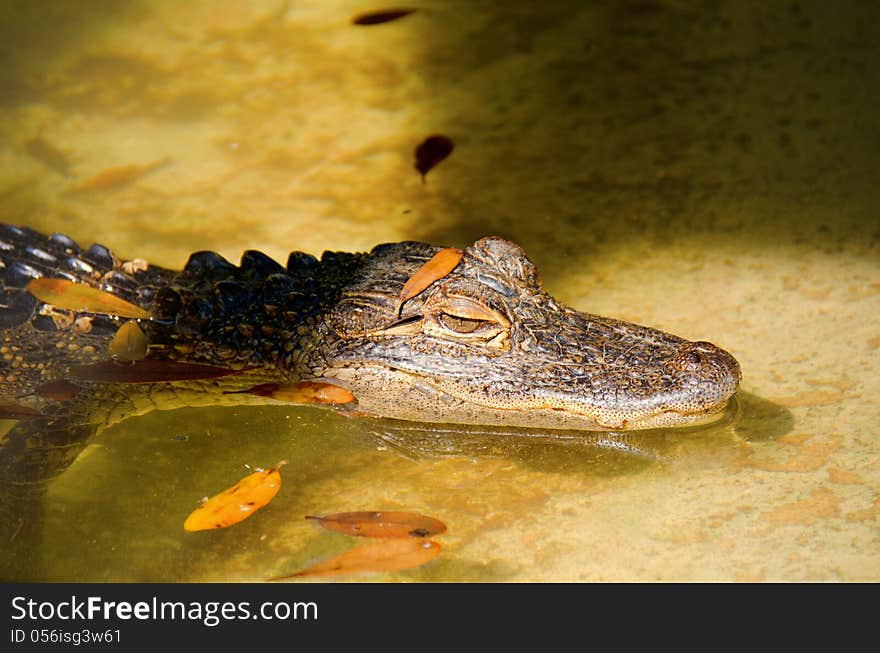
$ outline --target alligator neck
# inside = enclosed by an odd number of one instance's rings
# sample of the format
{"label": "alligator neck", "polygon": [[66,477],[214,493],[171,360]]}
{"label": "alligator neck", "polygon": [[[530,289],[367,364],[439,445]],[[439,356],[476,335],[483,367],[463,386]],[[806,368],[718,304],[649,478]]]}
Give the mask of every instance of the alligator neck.
{"label": "alligator neck", "polygon": [[326,252],[320,260],[299,252],[291,253],[286,268],[257,251],[247,251],[238,267],[212,252],[200,252],[192,255],[183,270],[162,285],[141,287],[138,292],[156,318],[145,325],[150,344],[150,358],[209,364],[230,369],[261,368],[272,370],[276,377],[291,380],[302,376],[320,339],[325,316],[338,302],[343,291],[368,255]]}

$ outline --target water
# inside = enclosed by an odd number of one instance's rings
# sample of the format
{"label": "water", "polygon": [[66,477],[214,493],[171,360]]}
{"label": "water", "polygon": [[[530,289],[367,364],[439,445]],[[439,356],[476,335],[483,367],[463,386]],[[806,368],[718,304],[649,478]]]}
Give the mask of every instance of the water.
{"label": "water", "polygon": [[[109,245],[121,254],[179,268],[192,250],[213,248],[232,260],[251,247],[284,261],[289,250],[365,250],[380,242],[412,238],[461,247],[490,232],[514,239],[530,254],[552,294],[579,309],[647,324],[688,338],[710,340],[734,353],[744,369],[743,392],[728,421],[701,430],[653,432],[597,446],[558,436],[409,430],[307,408],[187,409],[135,418],[108,431],[50,488],[42,563],[33,578],[57,580],[262,580],[351,547],[350,539],[318,530],[303,515],[366,509],[414,509],[446,522],[442,555],[424,568],[366,578],[370,580],[503,581],[877,581],[880,577],[880,449],[877,412],[880,291],[877,88],[877,10],[869,3],[717,3],[706,9],[670,2],[412,2],[420,11],[395,23],[366,28],[349,24],[363,2],[268,1],[247,3],[61,2],[5,10],[0,112],[0,192],[7,221]],[[283,489],[269,507],[243,524],[223,531],[184,534],[181,523],[200,498],[229,486],[254,466],[268,466],[287,458]],[[457,149],[422,182],[411,159],[415,145],[433,132],[453,137]],[[114,186],[98,175],[122,165],[145,166],[168,157],[168,165]]]}

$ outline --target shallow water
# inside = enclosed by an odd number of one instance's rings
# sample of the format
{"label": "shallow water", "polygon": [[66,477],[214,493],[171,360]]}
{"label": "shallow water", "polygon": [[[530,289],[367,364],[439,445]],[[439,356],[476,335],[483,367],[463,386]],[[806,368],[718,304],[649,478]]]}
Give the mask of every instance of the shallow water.
{"label": "shallow water", "polygon": [[[462,247],[489,233],[511,237],[531,255],[550,293],[580,310],[626,319],[725,347],[744,367],[743,391],[724,423],[698,430],[645,432],[627,438],[464,431],[354,419],[311,408],[184,409],[132,419],[106,431],[49,490],[42,561],[31,577],[52,580],[262,580],[351,547],[351,538],[318,530],[304,514],[397,508],[437,516],[447,524],[441,556],[423,568],[363,578],[400,581],[877,581],[880,577],[880,416],[877,409],[880,296],[879,88],[876,84],[878,10],[869,3],[717,3],[701,10],[674,2],[410,2],[421,10],[397,22],[366,28],[351,26],[350,17],[373,6],[345,1],[151,2],[54,2],[51,7],[5,10],[0,91],[0,189],[6,221],[107,244],[122,255],[178,268],[195,249],[215,249],[232,260],[251,247],[285,261],[288,251],[365,250],[380,242],[415,239]],[[254,466],[268,466],[288,459],[277,499],[251,519],[227,530],[184,534],[181,523],[200,498],[229,486]],[[413,168],[413,147],[433,132],[452,136],[457,149],[422,180]],[[167,159],[167,165],[112,185],[104,172],[125,165],[144,166]]]}

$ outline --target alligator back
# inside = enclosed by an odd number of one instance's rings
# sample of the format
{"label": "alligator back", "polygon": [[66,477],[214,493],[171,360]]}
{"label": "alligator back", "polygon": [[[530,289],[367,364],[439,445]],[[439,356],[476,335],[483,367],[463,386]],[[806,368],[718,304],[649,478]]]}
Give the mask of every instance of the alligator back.
{"label": "alligator back", "polygon": [[[315,327],[324,312],[337,301],[343,285],[366,255],[327,253],[321,262],[308,254],[292,253],[286,268],[257,251],[246,252],[237,267],[211,251],[194,253],[181,271],[168,270],[139,260],[123,260],[99,244],[84,249],[63,234],[45,236],[27,228],[0,224],[0,416],[8,418],[0,444],[0,543],[11,540],[31,546],[36,536],[23,532],[39,522],[40,500],[45,483],[63,472],[97,432],[127,417],[159,408],[228,403],[266,403],[264,398],[240,392],[265,381],[285,382],[299,379],[303,360],[315,342]],[[126,319],[100,311],[66,309],[39,299],[27,287],[36,278],[64,279],[96,288],[148,312],[151,318],[135,320],[150,345],[144,361],[158,365],[159,373],[139,384],[113,377],[130,375],[133,366],[110,361],[111,343]],[[192,368],[206,370],[204,378],[193,377]],[[0,578],[15,576],[7,569],[0,565]]]}

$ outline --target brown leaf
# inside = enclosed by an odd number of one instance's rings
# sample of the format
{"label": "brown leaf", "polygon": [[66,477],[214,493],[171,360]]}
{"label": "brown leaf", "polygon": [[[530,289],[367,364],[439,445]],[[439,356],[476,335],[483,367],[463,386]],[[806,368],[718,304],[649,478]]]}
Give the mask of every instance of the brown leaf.
{"label": "brown leaf", "polygon": [[430,170],[451,154],[454,148],[454,142],[448,137],[441,135],[432,135],[425,140],[415,149],[415,168],[421,173],[423,183],[425,183],[425,176]]}
{"label": "brown leaf", "polygon": [[377,512],[365,511],[363,512],[349,512],[327,515],[323,517],[311,516],[306,516],[306,519],[317,520],[325,529],[349,535],[378,538],[426,537],[446,532],[446,527],[444,523],[436,519],[416,513],[400,511]]}
{"label": "brown leaf", "polygon": [[402,570],[422,565],[436,557],[441,551],[441,546],[434,541],[411,538],[395,538],[382,540],[354,548],[340,555],[317,563],[295,574],[268,579],[273,581],[298,577],[321,576],[332,576]]}
{"label": "brown leaf", "polygon": [[441,250],[415,272],[404,285],[398,298],[397,315],[405,302],[421,293],[433,283],[451,273],[461,260],[463,256],[463,250],[450,247]]}
{"label": "brown leaf", "polygon": [[360,14],[352,18],[352,23],[356,25],[367,26],[385,23],[393,21],[414,13],[417,10],[413,8],[394,8],[390,9],[380,10]]}
{"label": "brown leaf", "polygon": [[27,288],[32,295],[42,302],[73,311],[98,313],[130,318],[141,319],[147,319],[151,317],[150,313],[144,309],[103,290],[64,279],[42,277],[31,281]]}
{"label": "brown leaf", "polygon": [[194,380],[216,378],[238,373],[240,371],[206,365],[154,360],[143,360],[130,363],[120,363],[113,361],[104,361],[92,364],[71,366],[69,370],[69,377],[75,380],[115,383],[143,383],[166,382]]}
{"label": "brown leaf", "polygon": [[80,387],[66,380],[55,381],[44,383],[36,387],[34,393],[41,397],[61,401],[69,400],[76,397],[81,391]]}

